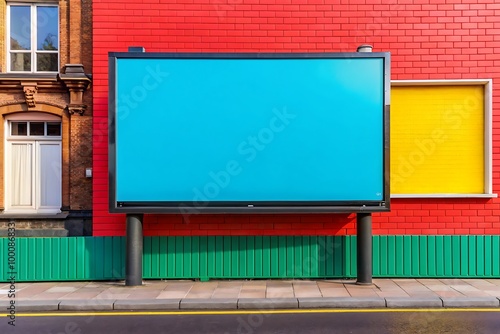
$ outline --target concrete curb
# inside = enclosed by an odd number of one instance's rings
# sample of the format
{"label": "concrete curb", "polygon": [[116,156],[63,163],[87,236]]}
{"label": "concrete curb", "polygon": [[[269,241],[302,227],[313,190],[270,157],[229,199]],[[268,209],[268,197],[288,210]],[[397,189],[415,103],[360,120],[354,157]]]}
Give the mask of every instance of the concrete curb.
{"label": "concrete curb", "polygon": [[[112,299],[106,300],[15,300],[15,312],[91,311],[124,311],[128,310],[135,311],[168,311],[191,310],[268,310],[293,309],[322,309],[330,308],[334,309],[377,308],[381,309],[386,308],[470,308],[474,307],[495,308],[500,307],[500,298],[494,297],[443,298],[431,297],[388,297],[384,298],[378,297],[307,297],[302,298],[262,298],[218,299],[214,298],[208,299],[132,299],[116,300]],[[8,313],[8,309],[11,300],[0,300],[0,314]]]}
{"label": "concrete curb", "polygon": [[494,297],[466,297],[468,298],[458,297],[454,298],[448,297],[442,297],[443,302],[443,306],[449,308],[454,308],[477,307],[500,307],[499,299]]}
{"label": "concrete curb", "polygon": [[[14,303],[16,313],[17,312],[24,312],[36,310],[37,311],[58,311],[60,302],[59,300],[19,300]],[[6,310],[10,305],[10,301],[6,300],[7,301],[0,301],[0,306],[2,310]]]}
{"label": "concrete curb", "polygon": [[383,298],[375,297],[320,297],[316,298],[298,298],[299,308],[303,309],[316,308],[382,308],[386,307],[386,303]]}
{"label": "concrete curb", "polygon": [[230,299],[217,299],[182,299],[180,302],[180,309],[183,310],[226,310],[233,309],[233,310],[237,309],[238,302],[238,298]]}
{"label": "concrete curb", "polygon": [[438,297],[386,297],[385,299],[387,308],[438,308],[443,307],[443,301]]}
{"label": "concrete curb", "polygon": [[116,300],[113,305],[114,310],[180,310],[180,303],[181,299],[130,299],[128,300]]}
{"label": "concrete curb", "polygon": [[242,298],[238,300],[238,309],[246,310],[283,309],[296,309],[299,307],[297,298],[267,298],[263,299],[253,298]]}
{"label": "concrete curb", "polygon": [[61,300],[59,304],[59,310],[62,311],[108,311],[113,310],[113,305],[116,300]]}

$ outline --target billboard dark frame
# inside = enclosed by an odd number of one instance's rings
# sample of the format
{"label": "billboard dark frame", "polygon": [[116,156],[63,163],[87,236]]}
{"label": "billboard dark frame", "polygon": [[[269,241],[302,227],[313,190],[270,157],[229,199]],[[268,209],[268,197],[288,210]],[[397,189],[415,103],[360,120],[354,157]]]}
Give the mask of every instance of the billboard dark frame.
{"label": "billboard dark frame", "polygon": [[[390,53],[386,52],[362,53],[157,53],[135,52],[110,52],[108,56],[109,63],[108,130],[108,166],[109,188],[109,213],[139,214],[146,213],[171,214],[226,213],[252,214],[267,213],[361,213],[382,212],[390,210],[390,145],[389,126],[390,104]],[[383,85],[384,89],[382,110],[383,139],[380,143],[383,154],[383,168],[382,175],[384,192],[381,200],[360,200],[308,201],[252,201],[250,205],[248,201],[211,201],[202,205],[197,202],[181,201],[117,201],[117,124],[116,120],[117,106],[117,95],[116,66],[119,59],[189,59],[244,60],[271,59],[275,60],[284,59],[360,59],[377,58],[383,60]]]}

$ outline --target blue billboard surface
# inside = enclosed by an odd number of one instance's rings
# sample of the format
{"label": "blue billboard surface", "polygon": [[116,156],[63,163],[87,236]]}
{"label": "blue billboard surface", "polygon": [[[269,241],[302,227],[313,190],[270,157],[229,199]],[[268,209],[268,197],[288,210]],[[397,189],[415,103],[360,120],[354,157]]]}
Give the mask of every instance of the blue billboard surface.
{"label": "blue billboard surface", "polygon": [[145,208],[144,212],[174,212],[184,208],[216,212],[218,207],[228,213],[242,207],[247,212],[263,207],[268,212],[279,207],[279,211],[301,207],[312,210],[319,207],[326,208],[360,206],[388,207],[387,163],[388,61],[388,54],[371,54],[367,57],[356,54],[319,55],[315,57],[291,54],[286,57],[273,57],[242,55],[232,57],[219,55],[187,55],[135,54],[110,54],[110,181],[111,210],[137,211],[138,207]]}

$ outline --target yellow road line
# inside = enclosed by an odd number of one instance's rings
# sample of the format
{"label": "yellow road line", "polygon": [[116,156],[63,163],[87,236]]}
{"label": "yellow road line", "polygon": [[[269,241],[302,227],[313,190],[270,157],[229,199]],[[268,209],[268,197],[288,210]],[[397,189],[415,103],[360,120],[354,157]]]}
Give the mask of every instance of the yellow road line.
{"label": "yellow road line", "polygon": [[66,311],[38,313],[27,313],[17,312],[15,317],[62,317],[85,316],[114,316],[145,315],[149,316],[158,315],[224,315],[247,314],[303,314],[326,313],[386,313],[409,312],[500,312],[500,308],[461,308],[453,309],[449,308],[437,309],[420,309],[422,308],[414,309],[403,309],[321,309],[315,310],[311,309],[297,310],[247,310],[205,311],[142,311],[108,312],[74,312]]}

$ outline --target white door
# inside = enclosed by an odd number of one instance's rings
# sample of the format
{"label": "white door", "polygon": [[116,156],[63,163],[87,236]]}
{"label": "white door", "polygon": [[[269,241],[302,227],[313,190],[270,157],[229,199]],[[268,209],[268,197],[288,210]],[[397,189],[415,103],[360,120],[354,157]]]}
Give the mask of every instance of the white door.
{"label": "white door", "polygon": [[36,142],[36,158],[39,162],[37,168],[39,169],[39,173],[36,184],[37,202],[38,212],[59,212],[62,204],[62,196],[61,192],[62,188],[62,175],[61,171],[62,167],[61,146],[61,142]]}
{"label": "white door", "polygon": [[62,205],[62,149],[61,138],[62,130],[60,117],[38,113],[21,113],[10,116],[6,119],[5,172],[5,212],[16,213],[59,213]]}
{"label": "white door", "polygon": [[55,213],[60,212],[62,196],[61,197],[62,182],[61,165],[62,167],[61,142],[53,141],[46,142],[42,141],[31,141],[29,142],[9,142],[7,152],[7,163],[9,168],[7,168],[7,199],[7,211],[11,212],[38,213]]}
{"label": "white door", "polygon": [[8,209],[27,210],[35,210],[35,192],[33,187],[34,165],[34,142],[11,142],[13,143],[8,143],[6,164],[7,170],[6,189]]}
{"label": "white door", "polygon": [[59,213],[62,203],[62,177],[61,170],[62,166],[61,141],[29,141],[19,142],[13,141],[8,143],[7,154],[7,173],[6,192],[7,206],[6,211],[13,213]]}

